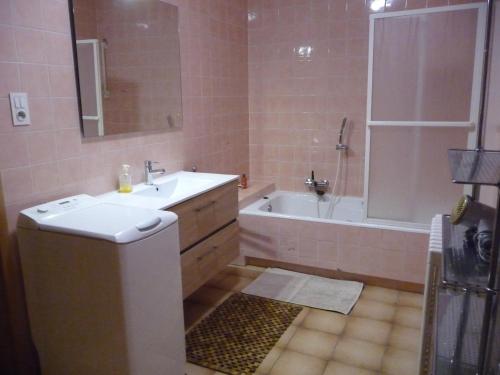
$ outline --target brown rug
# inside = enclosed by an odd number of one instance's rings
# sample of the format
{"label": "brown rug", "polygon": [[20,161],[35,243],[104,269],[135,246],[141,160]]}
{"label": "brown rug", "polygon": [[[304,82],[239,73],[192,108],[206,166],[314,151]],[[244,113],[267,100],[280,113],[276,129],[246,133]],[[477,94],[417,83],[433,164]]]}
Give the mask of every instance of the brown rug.
{"label": "brown rug", "polygon": [[279,339],[303,308],[300,306],[276,301],[260,297],[238,293],[227,299],[188,333],[186,337],[186,344],[187,360],[192,363],[231,375],[253,374]]}

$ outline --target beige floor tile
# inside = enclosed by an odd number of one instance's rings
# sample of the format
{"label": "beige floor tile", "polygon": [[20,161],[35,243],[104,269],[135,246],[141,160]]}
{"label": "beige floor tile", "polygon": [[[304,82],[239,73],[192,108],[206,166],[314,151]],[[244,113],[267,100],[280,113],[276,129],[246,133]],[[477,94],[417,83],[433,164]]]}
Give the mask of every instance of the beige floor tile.
{"label": "beige floor tile", "polygon": [[216,288],[208,286],[203,286],[194,293],[188,298],[188,301],[209,306],[217,306],[233,294],[229,291]]}
{"label": "beige floor tile", "polygon": [[318,358],[291,351],[284,351],[280,356],[274,365],[269,375],[322,375],[326,366],[327,362]]}
{"label": "beige floor tile", "polygon": [[344,336],[371,342],[380,345],[384,345],[388,342],[392,326],[390,323],[378,320],[355,317],[350,317],[348,320],[347,325],[344,332]]}
{"label": "beige floor tile", "polygon": [[340,335],[343,331],[346,325],[347,317],[341,314],[323,310],[311,309],[305,318],[301,326],[304,328],[316,330],[337,335]]}
{"label": "beige floor tile", "polygon": [[303,328],[298,328],[286,347],[286,349],[302,353],[303,354],[309,355],[326,360],[330,360],[338,340],[338,336],[331,334]]}
{"label": "beige floor tile", "polygon": [[268,354],[258,368],[256,372],[258,374],[264,375],[269,373],[277,360],[282,353],[282,350],[276,347],[274,347]]}
{"label": "beige floor tile", "polygon": [[420,344],[421,335],[420,334],[420,330],[418,329],[396,325],[394,325],[390,335],[388,345],[395,348],[399,349],[410,350],[408,351],[418,352]]}
{"label": "beige floor tile", "polygon": [[410,351],[389,348],[385,354],[383,360],[382,370],[384,374],[393,375],[417,375],[418,369],[418,354]]}
{"label": "beige floor tile", "polygon": [[306,317],[309,313],[311,309],[308,307],[303,307],[302,311],[300,312],[291,324],[296,326],[301,325]]}
{"label": "beige floor tile", "polygon": [[287,329],[282,335],[278,341],[274,346],[280,348],[284,349],[287,345],[295,333],[297,329],[297,326],[290,325]]}
{"label": "beige floor tile", "polygon": [[323,375],[376,375],[376,373],[368,370],[357,367],[351,366],[339,362],[331,361],[328,364],[326,369]]}
{"label": "beige floor tile", "polygon": [[393,320],[396,310],[396,306],[389,304],[376,301],[363,299],[359,299],[353,309],[352,314],[353,316],[362,317],[370,319],[380,320],[389,322]]}
{"label": "beige floor tile", "polygon": [[391,304],[395,304],[398,302],[398,298],[399,292],[395,290],[380,287],[372,286],[365,286],[361,295],[361,298]]}
{"label": "beige floor tile", "polygon": [[334,360],[340,362],[353,366],[368,369],[374,371],[378,371],[381,367],[383,355],[386,347],[371,343],[365,341],[342,337],[339,341],[335,349],[333,357]]}
{"label": "beige floor tile", "polygon": [[253,279],[238,276],[229,274],[230,275],[218,275],[207,283],[207,285],[229,291],[238,292],[243,289],[253,281]]}
{"label": "beige floor tile", "polygon": [[210,369],[198,366],[187,362],[186,365],[185,369],[186,375],[214,375],[215,371]]}
{"label": "beige floor tile", "polygon": [[417,308],[422,308],[423,306],[423,294],[405,292],[401,292],[400,291],[399,296],[398,304],[402,306],[405,306]]}
{"label": "beige floor tile", "polygon": [[423,310],[410,307],[399,306],[397,309],[394,319],[394,323],[400,325],[417,329],[421,329],[422,311]]}

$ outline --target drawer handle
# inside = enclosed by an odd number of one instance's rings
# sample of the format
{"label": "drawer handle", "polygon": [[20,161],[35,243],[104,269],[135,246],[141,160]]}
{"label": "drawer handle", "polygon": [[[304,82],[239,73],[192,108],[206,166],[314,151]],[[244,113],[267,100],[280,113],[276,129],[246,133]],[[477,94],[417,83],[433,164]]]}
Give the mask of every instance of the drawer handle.
{"label": "drawer handle", "polygon": [[212,201],[203,206],[199,207],[194,210],[197,212],[199,212],[211,206],[216,203],[216,201]]}
{"label": "drawer handle", "polygon": [[219,247],[217,246],[213,246],[208,252],[202,255],[197,257],[197,261],[201,261],[202,260],[207,256],[217,249]]}

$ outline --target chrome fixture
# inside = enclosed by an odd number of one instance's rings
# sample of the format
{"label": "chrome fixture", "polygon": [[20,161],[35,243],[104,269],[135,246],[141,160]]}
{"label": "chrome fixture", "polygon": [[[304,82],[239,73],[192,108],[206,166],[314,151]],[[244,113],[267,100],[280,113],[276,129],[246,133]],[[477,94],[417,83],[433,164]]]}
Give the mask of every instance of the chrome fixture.
{"label": "chrome fixture", "polygon": [[161,168],[157,169],[153,169],[153,164],[157,164],[159,162],[154,162],[150,160],[146,160],[144,163],[145,180],[145,184],[148,185],[152,185],[154,184],[153,179],[154,179],[154,175],[159,174],[163,174],[165,173],[165,169]]}
{"label": "chrome fixture", "polygon": [[347,144],[343,143],[344,138],[344,134],[347,123],[347,119],[345,116],[342,121],[341,130],[340,128],[338,143],[336,146],[336,150],[346,151],[348,148]]}
{"label": "chrome fixture", "polygon": [[315,180],[314,170],[312,170],[311,173],[311,177],[306,179],[304,183],[306,187],[310,189],[314,189],[315,192],[319,195],[323,195],[328,189],[329,185],[329,181],[324,179],[322,180]]}
{"label": "chrome fixture", "polygon": [[273,209],[271,204],[268,204],[266,210],[267,208],[267,212],[272,212]]}

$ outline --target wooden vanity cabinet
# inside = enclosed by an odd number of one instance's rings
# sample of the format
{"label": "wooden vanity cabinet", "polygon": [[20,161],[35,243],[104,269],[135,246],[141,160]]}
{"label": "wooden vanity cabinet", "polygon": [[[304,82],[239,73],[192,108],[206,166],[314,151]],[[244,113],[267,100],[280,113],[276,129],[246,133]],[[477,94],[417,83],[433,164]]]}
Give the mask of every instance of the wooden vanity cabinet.
{"label": "wooden vanity cabinet", "polygon": [[237,181],[233,181],[170,208],[168,210],[174,212],[178,215],[179,235],[181,254],[183,297],[186,298],[219,272],[239,255],[239,228],[237,220],[238,212],[238,192]]}

